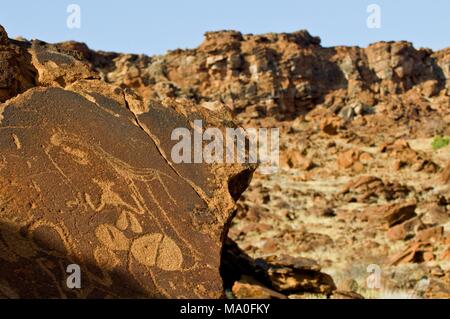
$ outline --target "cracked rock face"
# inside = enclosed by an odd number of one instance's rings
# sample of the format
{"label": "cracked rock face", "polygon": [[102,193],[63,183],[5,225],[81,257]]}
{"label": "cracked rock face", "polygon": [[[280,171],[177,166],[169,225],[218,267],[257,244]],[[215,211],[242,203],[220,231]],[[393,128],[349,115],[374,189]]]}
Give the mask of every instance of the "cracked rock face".
{"label": "cracked rock face", "polygon": [[[15,49],[29,54],[30,59],[22,64],[20,55],[11,55],[5,60],[1,52],[10,52],[11,41],[4,37],[5,32],[0,28],[0,63],[12,67],[0,69],[1,91],[5,93],[0,109],[0,296],[14,298],[63,298],[145,297],[160,298],[217,298],[223,296],[223,285],[219,272],[222,246],[235,206],[235,200],[249,183],[254,167],[245,165],[175,164],[170,160],[170,150],[174,143],[170,138],[173,127],[185,127],[192,131],[192,120],[202,119],[205,124],[224,129],[229,121],[226,115],[195,107],[187,102],[168,100],[163,104],[150,106],[146,112],[142,105],[142,99],[134,92],[105,83],[84,63],[43,43],[17,44]],[[81,289],[68,289],[66,267],[75,263],[81,267]],[[11,74],[27,68],[34,70],[35,88],[13,86],[21,79]]]}
{"label": "cracked rock face", "polygon": [[397,117],[408,108],[418,107],[426,101],[432,103],[434,109],[445,110],[449,102],[450,52],[448,48],[434,52],[428,49],[418,49],[408,42],[377,42],[365,48],[347,46],[327,47],[320,46],[320,38],[311,36],[307,31],[277,34],[245,35],[235,31],[206,32],[204,40],[197,48],[186,50],[173,50],[164,55],[152,56],[96,52],[90,51],[83,45],[70,42],[57,44],[57,48],[90,57],[89,61],[109,83],[135,88],[145,100],[156,100],[166,97],[182,96],[202,103],[221,101],[238,114],[240,119],[264,119],[270,117],[285,120],[289,120],[306,113],[317,106],[322,106],[337,114],[358,115],[368,111],[366,107],[386,104],[390,113],[396,112]]}

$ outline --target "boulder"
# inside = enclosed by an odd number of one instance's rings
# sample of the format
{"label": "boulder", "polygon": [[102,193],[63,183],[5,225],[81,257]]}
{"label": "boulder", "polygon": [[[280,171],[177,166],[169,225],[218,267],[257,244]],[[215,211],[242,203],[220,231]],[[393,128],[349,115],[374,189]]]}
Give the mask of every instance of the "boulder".
{"label": "boulder", "polygon": [[[225,245],[222,268],[222,274],[224,278],[225,287],[232,287],[237,290],[233,285],[244,278],[250,278],[267,288],[283,295],[311,293],[327,296],[336,290],[336,286],[331,276],[325,273],[321,272],[321,267],[316,261],[306,258],[287,256],[289,255],[275,256],[275,255],[262,258],[253,259],[242,251],[232,239],[228,239]],[[245,291],[248,292],[250,287],[247,286]],[[252,290],[257,289],[252,286]],[[259,287],[257,291],[262,291]],[[237,286],[241,286],[241,283]]]}
{"label": "boulder", "polygon": [[[200,119],[206,125],[224,130],[228,126],[235,126],[227,115],[201,108],[185,101],[168,100],[161,104],[156,103],[146,109],[139,106],[139,96],[103,81],[87,64],[48,45],[37,42],[27,48],[33,57],[29,62],[38,70],[35,87],[10,90],[0,107],[0,297],[38,298],[220,298],[224,292],[220,272],[222,245],[236,207],[235,201],[249,184],[255,166],[246,164],[174,163],[170,152],[176,141],[170,140],[174,128],[184,128],[193,133],[193,120]],[[22,56],[12,55],[18,70],[22,70]],[[81,278],[81,287],[70,285],[75,275]],[[12,84],[17,80],[13,72],[5,74]],[[5,40],[0,28],[2,45]],[[0,53],[0,64],[5,62]]]}

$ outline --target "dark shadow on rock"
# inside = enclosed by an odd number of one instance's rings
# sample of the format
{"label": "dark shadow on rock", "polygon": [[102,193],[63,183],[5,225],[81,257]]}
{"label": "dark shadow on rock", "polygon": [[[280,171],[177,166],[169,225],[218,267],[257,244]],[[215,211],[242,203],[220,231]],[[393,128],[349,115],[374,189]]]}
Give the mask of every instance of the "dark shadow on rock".
{"label": "dark shadow on rock", "polygon": [[315,293],[318,294],[330,295],[337,289],[331,276],[321,272],[320,266],[313,260],[305,258],[295,258],[287,256],[273,256],[262,259],[263,258],[254,259],[243,252],[233,240],[227,238],[222,252],[221,271],[225,289],[231,290],[235,282],[240,280],[242,276],[247,276],[251,277],[277,292],[287,294]]}
{"label": "dark shadow on rock", "polygon": [[[68,254],[59,243],[47,241],[43,237],[30,239],[25,228],[20,228],[1,222],[0,227],[0,298],[16,299],[20,298],[33,299],[93,299],[116,298],[164,298],[163,295],[153,294],[136,283],[131,273],[112,270],[103,269],[93,260],[80,260],[75,256]],[[81,283],[81,288],[68,289],[67,280],[72,273],[66,271],[68,266],[73,264],[80,265]]]}

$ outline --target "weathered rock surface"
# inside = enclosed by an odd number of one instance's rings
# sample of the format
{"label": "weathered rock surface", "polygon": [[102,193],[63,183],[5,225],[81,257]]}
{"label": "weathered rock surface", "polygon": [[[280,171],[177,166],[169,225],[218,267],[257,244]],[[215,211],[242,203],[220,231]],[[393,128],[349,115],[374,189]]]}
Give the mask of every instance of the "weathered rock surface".
{"label": "weathered rock surface", "polygon": [[251,277],[243,276],[240,280],[235,282],[232,288],[232,292],[235,297],[239,299],[286,299],[288,298],[284,295],[268,288],[263,285]]}
{"label": "weathered rock surface", "polygon": [[23,45],[16,41],[10,41],[6,32],[2,26],[0,26],[0,103],[20,93],[21,93],[34,86],[35,82],[35,75],[36,71],[31,64],[31,57]]}
{"label": "weathered rock surface", "polygon": [[[164,105],[154,104],[144,110],[140,96],[131,91],[103,82],[90,65],[55,47],[41,42],[19,43],[7,39],[6,33],[0,28],[0,64],[4,65],[0,71],[1,100],[0,115],[0,296],[12,298],[66,298],[142,297],[161,298],[218,298],[224,295],[220,271],[222,246],[235,208],[235,201],[249,183],[254,167],[248,165],[176,164],[171,161],[170,150],[176,142],[170,140],[172,129],[183,126],[193,132],[192,121],[201,118],[206,125],[223,128],[231,124],[231,118],[223,113],[200,109],[185,101],[166,100]],[[66,268],[73,263],[81,266],[81,289],[68,289]]]}
{"label": "weathered rock surface", "polygon": [[[39,41],[13,41],[0,29],[0,103],[1,133],[0,178],[2,182],[0,216],[9,216],[0,239],[0,251],[11,260],[1,265],[0,293],[6,296],[18,296],[8,278],[26,278],[19,293],[26,296],[42,294],[77,296],[140,296],[215,297],[221,295],[221,282],[216,270],[220,263],[225,286],[235,297],[308,298],[308,293],[335,298],[382,297],[385,289],[392,291],[412,290],[425,276],[430,286],[411,293],[425,297],[448,296],[450,281],[448,229],[450,224],[449,149],[432,150],[431,142],[435,136],[450,136],[450,50],[417,49],[409,42],[379,42],[366,47],[322,47],[319,39],[304,31],[287,34],[244,35],[234,31],[208,32],[203,43],[196,49],[171,51],[161,57],[92,51],[84,43],[70,42],[50,44]],[[255,174],[248,191],[241,197],[229,236],[240,246],[226,245],[220,262],[220,252],[238,196],[247,186],[253,167],[170,163],[171,141],[167,133],[177,126],[192,128],[192,119],[202,119],[206,126],[225,127],[233,124],[229,108],[243,127],[276,127],[280,129],[280,171],[271,175]],[[63,263],[79,261],[81,255],[89,261],[81,264],[89,272],[86,291],[61,290],[65,286]],[[69,254],[43,244],[58,242],[58,234],[46,229],[34,235],[35,223],[42,220],[47,226],[67,221],[63,235],[75,237],[62,243],[76,248]],[[184,270],[170,270],[160,250],[176,246],[180,248]],[[374,290],[367,286],[367,266],[374,263],[382,268],[382,289]],[[160,171],[167,190],[148,176],[148,169]],[[115,250],[98,239],[107,234],[123,250]],[[118,160],[111,166],[105,156],[97,155],[99,147]],[[36,292],[22,287],[33,286],[31,277],[45,284]],[[357,289],[340,286],[347,280],[357,281]],[[16,267],[30,260],[34,263],[31,270]],[[147,258],[136,258],[138,250],[148,251]],[[204,257],[203,242],[210,246],[208,255]],[[55,98],[80,102],[61,103]],[[31,113],[37,104],[41,114]],[[63,203],[61,197],[76,198]],[[104,268],[98,269],[97,256]],[[87,120],[104,126],[83,123]],[[57,277],[47,275],[53,269]]]}
{"label": "weathered rock surface", "polygon": [[224,257],[222,267],[222,273],[226,287],[232,285],[232,291],[237,297],[248,298],[271,298],[282,299],[292,294],[311,293],[327,296],[331,294],[336,288],[334,281],[328,274],[321,272],[321,267],[313,260],[305,258],[296,258],[288,256],[270,256],[266,258],[253,259],[244,253],[232,240],[228,239],[225,244]]}
{"label": "weathered rock surface", "polygon": [[97,69],[107,81],[121,86],[135,88],[146,101],[168,97],[183,96],[199,102],[221,101],[243,117],[252,118],[263,118],[270,116],[287,119],[303,114],[320,104],[348,122],[357,116],[378,112],[398,119],[430,113],[426,105],[431,102],[433,111],[444,111],[449,102],[450,49],[433,52],[428,49],[416,49],[410,42],[377,42],[365,48],[343,46],[327,48],[320,45],[320,38],[311,36],[307,31],[280,34],[244,35],[236,31],[208,32],[202,44],[196,49],[170,51],[167,55],[155,56],[92,52],[85,45],[71,42],[58,44],[57,47],[84,57]]}

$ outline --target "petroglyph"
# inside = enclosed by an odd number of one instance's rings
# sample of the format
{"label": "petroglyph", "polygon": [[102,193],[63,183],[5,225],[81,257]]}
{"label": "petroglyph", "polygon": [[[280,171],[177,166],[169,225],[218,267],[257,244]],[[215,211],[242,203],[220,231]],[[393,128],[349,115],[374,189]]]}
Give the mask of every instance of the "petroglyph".
{"label": "petroglyph", "polygon": [[21,147],[21,143],[19,139],[16,134],[12,134],[13,139],[14,143],[16,146],[16,147],[18,150],[21,149],[22,145]]}
{"label": "petroglyph", "polygon": [[168,271],[173,271],[180,270],[182,267],[183,258],[180,249],[176,243],[170,238],[166,236],[163,236],[162,240],[159,245],[158,250],[158,255],[156,261],[157,266],[162,269]]}
{"label": "petroglyph", "polygon": [[94,257],[100,267],[101,268],[109,271],[113,269],[120,264],[120,260],[119,259],[114,252],[109,249],[106,247],[96,247],[94,251]]}
{"label": "petroglyph", "polygon": [[[235,207],[226,182],[229,178],[248,168],[243,166],[222,175],[208,165],[198,166],[191,172],[185,169],[181,172],[162,153],[165,145],[156,145],[152,136],[162,141],[164,136],[170,136],[171,127],[166,122],[178,123],[180,117],[187,118],[190,113],[160,110],[157,116],[165,118],[156,125],[146,124],[146,128],[136,124],[136,116],[129,111],[122,90],[100,81],[89,84],[91,80],[75,81],[80,71],[69,69],[81,65],[70,57],[66,69],[58,71],[59,77],[52,77],[52,59],[66,58],[65,54],[55,54],[53,49],[47,52],[46,45],[34,45],[33,59],[39,68],[40,81],[61,86],[72,82],[70,91],[58,88],[33,88],[4,103],[0,129],[0,296],[11,297],[85,298],[112,297],[218,298],[224,294],[219,269],[224,224],[231,216]],[[76,292],[65,287],[66,267],[71,264],[79,264],[83,275],[82,288]],[[138,116],[148,116],[145,112]]]}
{"label": "petroglyph", "polygon": [[131,247],[131,252],[134,258],[144,265],[149,266],[155,266],[167,271],[174,271],[182,269],[183,256],[180,249],[176,243],[170,238],[161,234],[148,234],[135,240]]}
{"label": "petroglyph", "polygon": [[118,229],[111,225],[103,224],[105,225],[99,225],[96,230],[95,233],[100,242],[113,251],[128,250],[130,244],[130,240]]}
{"label": "petroglyph", "polygon": [[139,221],[134,215],[132,212],[126,211],[122,211],[122,212],[116,222],[116,227],[119,229],[123,231],[130,227],[131,231],[137,234],[139,234],[143,231]]}
{"label": "petroglyph", "polygon": [[134,241],[131,247],[131,252],[134,258],[144,265],[149,266],[154,266],[156,263],[156,259],[158,251],[159,246],[164,235],[158,234],[147,234]]}
{"label": "petroglyph", "polygon": [[[101,211],[108,205],[125,208],[137,214],[143,214],[144,208],[138,199],[140,195],[135,185],[136,182],[142,182],[146,183],[156,181],[160,183],[170,200],[176,205],[176,201],[172,196],[168,190],[163,178],[175,181],[174,177],[152,168],[136,168],[113,156],[100,147],[96,147],[81,143],[78,139],[69,136],[63,133],[58,133],[51,136],[51,144],[61,148],[72,157],[74,161],[82,165],[86,165],[89,163],[87,159],[88,154],[93,154],[99,160],[106,161],[107,165],[125,179],[130,186],[130,191],[132,195],[133,203],[131,204],[125,201],[116,193],[112,189],[114,182],[98,180],[94,178],[92,181],[99,186],[102,192],[99,204],[95,205],[90,194],[85,193],[85,199],[90,208],[97,212]],[[69,180],[63,170],[56,164],[57,160],[51,156],[52,148],[47,148],[47,153],[52,160],[54,166],[62,175],[65,179]],[[78,148],[72,148],[68,145],[76,145]]]}

